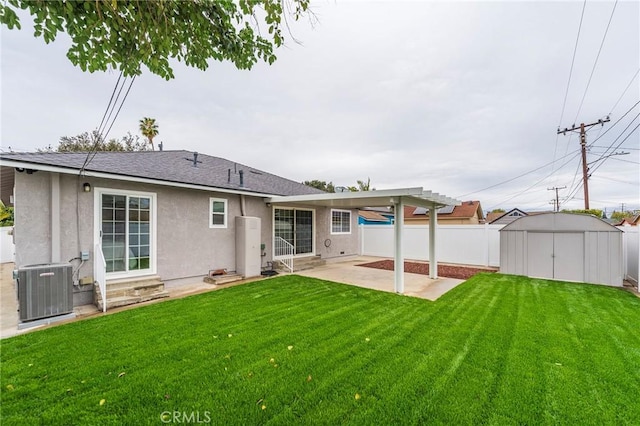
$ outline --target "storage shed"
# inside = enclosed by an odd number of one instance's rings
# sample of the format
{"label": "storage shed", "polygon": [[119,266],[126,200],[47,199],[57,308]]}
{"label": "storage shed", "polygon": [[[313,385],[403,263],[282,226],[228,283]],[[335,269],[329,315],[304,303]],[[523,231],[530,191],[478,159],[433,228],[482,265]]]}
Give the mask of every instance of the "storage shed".
{"label": "storage shed", "polygon": [[623,286],[622,231],[594,216],[581,214],[559,213],[544,213],[520,218],[500,229],[500,269],[502,273],[521,275],[538,278],[602,284],[614,286]]}

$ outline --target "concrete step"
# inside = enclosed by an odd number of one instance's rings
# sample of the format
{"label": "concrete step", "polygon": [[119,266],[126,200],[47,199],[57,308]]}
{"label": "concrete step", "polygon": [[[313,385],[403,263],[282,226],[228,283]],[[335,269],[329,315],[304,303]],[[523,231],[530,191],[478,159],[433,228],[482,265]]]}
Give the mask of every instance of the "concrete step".
{"label": "concrete step", "polygon": [[[319,256],[308,256],[310,257],[296,258],[293,259],[293,270],[294,272],[312,269],[316,267],[322,266],[326,264],[326,261]],[[280,261],[274,261],[274,269],[281,272],[288,272],[288,270]]]}
{"label": "concrete step", "polygon": [[[164,290],[164,284],[157,275],[149,277],[144,277],[127,280],[122,280],[108,281],[106,289],[107,309],[143,302],[160,298],[168,297],[169,293]],[[100,310],[102,309],[102,298],[100,289],[98,285],[94,285],[94,301]]]}
{"label": "concrete step", "polygon": [[238,274],[224,274],[226,275],[208,276],[204,277],[204,282],[215,285],[221,285],[242,280],[244,277]]}

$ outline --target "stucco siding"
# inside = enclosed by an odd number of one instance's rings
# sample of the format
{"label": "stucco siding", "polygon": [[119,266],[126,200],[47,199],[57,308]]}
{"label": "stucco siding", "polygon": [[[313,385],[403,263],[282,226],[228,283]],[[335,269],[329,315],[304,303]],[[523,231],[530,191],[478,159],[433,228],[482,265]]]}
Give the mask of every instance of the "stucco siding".
{"label": "stucco siding", "polygon": [[50,210],[51,205],[50,174],[45,172],[38,172],[31,174],[24,172],[15,174],[15,189],[14,204],[15,208],[14,225],[14,235],[16,247],[16,267],[51,262],[51,233]]}
{"label": "stucco siding", "polygon": [[355,255],[359,254],[359,241],[358,210],[351,210],[351,234],[331,234],[331,208],[317,208],[316,213],[317,236],[316,243],[316,253],[324,258],[331,258],[345,256]]}

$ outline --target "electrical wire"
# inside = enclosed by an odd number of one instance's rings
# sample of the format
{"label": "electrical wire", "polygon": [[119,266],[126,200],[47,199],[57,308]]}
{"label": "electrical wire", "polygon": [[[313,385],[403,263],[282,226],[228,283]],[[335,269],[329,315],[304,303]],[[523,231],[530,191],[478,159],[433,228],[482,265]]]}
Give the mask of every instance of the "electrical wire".
{"label": "electrical wire", "polygon": [[[98,130],[98,135],[91,150],[88,152],[82,167],[79,172],[80,176],[89,164],[95,157],[97,154],[100,141],[106,140],[128,96],[136,76],[133,76],[116,112],[112,120],[111,117],[115,109],[121,94],[126,84],[126,76],[118,90],[118,86],[121,78],[119,77],[104,115]],[[113,96],[116,91],[118,92],[114,101]],[[106,111],[110,111],[108,115]],[[109,125],[109,120],[111,121]]]}
{"label": "electrical wire", "polygon": [[[519,192],[508,198],[500,203],[501,205],[521,195],[522,195],[527,192],[531,189],[536,186],[543,181],[553,175],[556,172],[551,172],[522,191]],[[558,170],[562,169],[564,166],[568,164],[576,158],[580,153],[579,151],[575,152],[574,151],[574,156],[564,163],[563,164]]]}
{"label": "electrical wire", "polygon": [[610,115],[611,115],[623,97],[631,86],[631,85],[640,72],[640,68],[639,68],[631,79],[626,87],[614,105],[610,110],[609,116]]}
{"label": "electrical wire", "polygon": [[[640,126],[639,122],[629,133],[613,150],[614,151],[618,149]],[[603,160],[595,167],[589,172],[593,173],[603,165],[609,157],[604,157],[600,156]],[[614,141],[612,144],[613,147],[613,145],[626,131],[640,114],[640,112],[629,124],[623,131]]]}
{"label": "electrical wire", "polygon": [[[580,35],[586,7],[586,0],[584,0],[581,15],[574,48],[569,74],[562,107],[558,125],[559,128],[562,124],[562,120],[563,120],[571,82],[572,76]],[[559,138],[559,134],[557,132],[554,148],[553,160],[552,165],[552,172],[554,171],[553,167],[557,155],[557,151]],[[565,156],[568,152],[569,144],[571,137],[570,137],[565,148]]]}
{"label": "electrical wire", "polygon": [[625,117],[637,106],[640,104],[640,101],[637,101],[634,105],[629,108],[619,119],[610,126],[599,136],[590,143],[589,146],[593,145],[596,142],[603,137],[611,130]]}
{"label": "electrical wire", "polygon": [[574,47],[567,85],[565,92],[562,109],[561,112],[558,127],[561,126],[564,115],[571,80],[579,41],[586,5],[586,0],[584,0],[578,30]]}
{"label": "electrical wire", "polygon": [[[104,135],[100,135],[102,140],[106,140],[123,106],[127,98],[133,84],[136,76],[134,76],[131,80],[128,88],[112,121],[109,127]],[[96,148],[91,157],[87,163],[87,166],[91,162],[98,152]]]}
{"label": "electrical wire", "polygon": [[617,6],[618,0],[616,0],[613,6],[611,14],[606,28],[596,57],[584,92],[579,106],[578,111],[574,120],[575,123],[578,118],[592,80],[602,49],[608,33],[613,16]]}
{"label": "electrical wire", "polygon": [[605,150],[596,161],[598,161],[604,158],[608,155],[609,155],[610,150],[612,152],[619,148],[619,146],[615,148],[613,148],[613,146],[617,141],[626,131],[640,115],[640,111],[629,123],[625,129],[618,136]]}
{"label": "electrical wire", "polygon": [[460,198],[464,197],[491,189],[513,181],[520,178],[537,171],[554,163],[563,159],[572,154],[579,152],[579,149],[565,155],[564,156],[554,160],[534,169],[517,176],[509,179],[490,186],[479,190],[474,191],[464,194],[456,196],[455,198]]}

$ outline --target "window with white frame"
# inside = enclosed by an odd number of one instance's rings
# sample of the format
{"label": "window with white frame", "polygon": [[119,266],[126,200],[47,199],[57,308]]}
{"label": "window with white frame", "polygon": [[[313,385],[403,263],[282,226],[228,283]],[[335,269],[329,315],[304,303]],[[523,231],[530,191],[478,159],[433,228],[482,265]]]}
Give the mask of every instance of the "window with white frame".
{"label": "window with white frame", "polygon": [[351,211],[347,210],[331,210],[331,234],[351,234]]}
{"label": "window with white frame", "polygon": [[209,224],[210,228],[227,228],[227,217],[228,205],[226,199],[210,198],[210,209]]}

